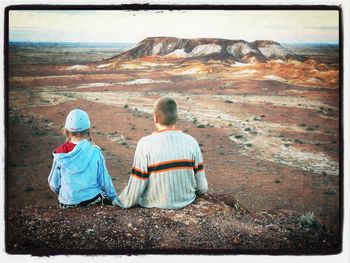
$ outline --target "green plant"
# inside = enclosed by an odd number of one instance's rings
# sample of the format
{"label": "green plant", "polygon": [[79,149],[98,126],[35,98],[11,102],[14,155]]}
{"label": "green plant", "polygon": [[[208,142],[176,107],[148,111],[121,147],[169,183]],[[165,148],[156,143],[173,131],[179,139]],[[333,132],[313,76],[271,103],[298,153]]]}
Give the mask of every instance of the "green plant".
{"label": "green plant", "polygon": [[250,143],[244,144],[248,147],[250,147],[254,146]]}
{"label": "green plant", "polygon": [[236,139],[240,139],[244,137],[241,135],[236,135],[234,136]]}
{"label": "green plant", "polygon": [[30,186],[27,186],[25,189],[26,192],[30,192],[34,191],[34,188]]}
{"label": "green plant", "polygon": [[125,104],[124,107],[125,109],[129,107],[128,104]]}
{"label": "green plant", "polygon": [[304,142],[298,139],[295,139],[295,142],[300,144],[304,144]]}
{"label": "green plant", "polygon": [[306,213],[300,216],[299,218],[299,222],[303,225],[309,227],[318,227],[319,225],[319,223],[314,214],[314,212],[306,212]]}
{"label": "green plant", "polygon": [[198,126],[197,124],[197,128],[203,128],[207,127],[203,124],[199,124]]}

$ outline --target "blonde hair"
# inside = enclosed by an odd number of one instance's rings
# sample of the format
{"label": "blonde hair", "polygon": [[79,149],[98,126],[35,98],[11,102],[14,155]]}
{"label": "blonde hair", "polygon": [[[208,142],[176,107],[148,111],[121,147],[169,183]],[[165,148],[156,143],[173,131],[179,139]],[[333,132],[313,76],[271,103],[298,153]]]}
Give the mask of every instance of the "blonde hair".
{"label": "blonde hair", "polygon": [[91,129],[82,130],[84,131],[76,132],[70,131],[66,129],[64,129],[64,134],[66,137],[66,142],[70,141],[71,137],[73,136],[82,139],[86,139],[92,143],[94,143],[92,137],[90,130]]}
{"label": "blonde hair", "polygon": [[154,107],[154,113],[157,117],[160,124],[162,125],[169,126],[173,125],[177,122],[178,118],[178,113],[177,104],[174,99],[173,99],[169,97],[160,97],[162,98],[158,99]]}

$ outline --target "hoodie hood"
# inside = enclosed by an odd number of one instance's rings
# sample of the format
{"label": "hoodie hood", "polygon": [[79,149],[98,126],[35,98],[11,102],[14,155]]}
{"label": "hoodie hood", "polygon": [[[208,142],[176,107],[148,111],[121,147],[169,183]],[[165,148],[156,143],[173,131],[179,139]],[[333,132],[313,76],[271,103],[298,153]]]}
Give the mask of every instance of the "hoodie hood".
{"label": "hoodie hood", "polygon": [[53,153],[54,159],[60,166],[66,170],[71,173],[80,173],[84,171],[88,166],[93,156],[95,148],[89,141],[85,139],[77,144],[71,152],[67,153]]}

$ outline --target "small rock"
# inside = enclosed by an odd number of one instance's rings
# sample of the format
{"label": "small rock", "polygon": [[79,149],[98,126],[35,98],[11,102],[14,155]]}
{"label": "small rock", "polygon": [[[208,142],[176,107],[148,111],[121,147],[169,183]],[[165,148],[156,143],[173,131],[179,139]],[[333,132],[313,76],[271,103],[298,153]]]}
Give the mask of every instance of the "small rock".
{"label": "small rock", "polygon": [[74,238],[80,237],[79,236],[79,234],[77,233],[75,233],[71,236]]}
{"label": "small rock", "polygon": [[131,227],[132,227],[132,224],[130,223],[126,226]]}
{"label": "small rock", "polygon": [[85,231],[89,234],[94,232],[96,230],[92,229],[88,229]]}
{"label": "small rock", "polygon": [[235,237],[233,241],[234,244],[240,244],[241,242],[239,238],[237,237]]}

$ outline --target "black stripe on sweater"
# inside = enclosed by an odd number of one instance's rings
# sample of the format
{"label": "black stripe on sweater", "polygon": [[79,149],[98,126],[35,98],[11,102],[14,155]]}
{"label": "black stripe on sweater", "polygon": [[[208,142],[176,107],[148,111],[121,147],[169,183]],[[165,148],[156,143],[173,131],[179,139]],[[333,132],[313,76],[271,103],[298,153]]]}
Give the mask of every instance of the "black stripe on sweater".
{"label": "black stripe on sweater", "polygon": [[199,164],[197,168],[194,168],[194,172],[197,173],[198,171],[202,171],[204,168],[203,164]]}
{"label": "black stripe on sweater", "polygon": [[163,164],[158,165],[156,166],[148,167],[148,171],[149,173],[154,172],[160,172],[160,171],[169,169],[174,168],[192,167],[194,167],[194,162],[188,162],[178,161],[174,161],[174,162]]}
{"label": "black stripe on sweater", "polygon": [[134,169],[135,168],[132,168],[131,173],[139,177],[144,178],[149,178],[149,173],[143,173]]}

